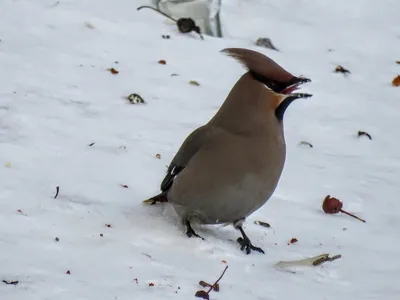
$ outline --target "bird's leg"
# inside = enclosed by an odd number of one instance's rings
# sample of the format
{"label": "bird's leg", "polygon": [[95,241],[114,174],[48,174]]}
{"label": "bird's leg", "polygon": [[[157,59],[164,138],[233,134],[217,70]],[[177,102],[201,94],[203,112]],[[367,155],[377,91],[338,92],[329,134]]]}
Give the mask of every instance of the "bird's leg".
{"label": "bird's leg", "polygon": [[186,234],[189,238],[193,236],[194,236],[198,238],[202,238],[200,239],[204,240],[204,238],[200,236],[195,232],[191,226],[190,222],[187,220],[186,220],[185,224],[186,226],[186,230],[187,228]]}
{"label": "bird's leg", "polygon": [[237,229],[241,232],[242,236],[237,239],[237,242],[241,245],[241,249],[242,251],[245,250],[247,255],[251,253],[251,250],[260,252],[264,254],[266,253],[261,249],[261,248],[253,246],[250,240],[243,230],[242,223],[244,222],[236,222],[236,224],[234,224],[235,228]]}

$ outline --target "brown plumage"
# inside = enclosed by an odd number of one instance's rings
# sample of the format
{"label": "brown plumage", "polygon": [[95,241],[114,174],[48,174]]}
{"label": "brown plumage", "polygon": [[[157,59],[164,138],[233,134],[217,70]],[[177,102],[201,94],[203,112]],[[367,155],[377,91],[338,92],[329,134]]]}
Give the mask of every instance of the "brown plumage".
{"label": "brown plumage", "polygon": [[[306,79],[300,79],[290,74],[266,56],[250,50],[230,48],[223,51],[232,54],[246,65],[249,71],[244,74],[233,87],[222,106],[211,120],[190,134],[175,156],[161,185],[162,193],[152,198],[156,202],[156,198],[165,199],[172,204],[186,226],[188,236],[197,236],[191,226],[191,222],[203,224],[215,224],[232,223],[241,232],[243,237],[237,240],[248,254],[253,250],[263,252],[261,248],[253,246],[243,230],[242,223],[244,219],[262,206],[270,198],[278,183],[285,161],[285,145],[282,120],[285,110],[294,99],[312,96],[307,94],[293,94],[289,95],[279,94],[273,91],[278,85],[287,87],[310,81]],[[268,82],[279,83],[270,88]],[[267,82],[259,79],[268,78]]]}

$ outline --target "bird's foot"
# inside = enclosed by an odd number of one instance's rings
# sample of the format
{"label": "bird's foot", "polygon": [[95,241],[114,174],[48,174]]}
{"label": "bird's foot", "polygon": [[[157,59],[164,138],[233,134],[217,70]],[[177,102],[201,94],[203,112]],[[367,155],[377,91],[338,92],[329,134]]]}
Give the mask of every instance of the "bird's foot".
{"label": "bird's foot", "polygon": [[245,250],[246,252],[246,254],[250,254],[252,250],[255,251],[257,251],[264,254],[266,253],[260,248],[252,245],[251,241],[247,238],[248,239],[245,239],[241,237],[240,236],[237,240],[237,241],[241,246],[241,251]]}
{"label": "bird's foot", "polygon": [[252,250],[255,251],[265,254],[265,253],[261,248],[253,246],[250,240],[246,234],[245,233],[242,227],[242,222],[238,221],[239,222],[234,222],[237,224],[234,224],[235,228],[239,230],[241,232],[242,236],[237,239],[237,241],[241,246],[241,251],[245,250],[246,252],[246,254],[250,254]]}
{"label": "bird's foot", "polygon": [[196,233],[191,226],[189,221],[187,221],[186,224],[187,232],[186,230],[186,235],[190,238],[194,236],[195,237],[203,239],[201,240],[205,240],[205,239]]}

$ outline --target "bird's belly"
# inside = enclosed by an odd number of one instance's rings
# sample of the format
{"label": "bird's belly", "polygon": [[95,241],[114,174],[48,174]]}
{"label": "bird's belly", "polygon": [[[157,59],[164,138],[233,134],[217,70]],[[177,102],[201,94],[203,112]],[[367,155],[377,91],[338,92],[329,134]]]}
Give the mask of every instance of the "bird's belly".
{"label": "bird's belly", "polygon": [[197,193],[185,193],[185,199],[171,199],[175,210],[183,219],[190,219],[196,222],[204,224],[217,224],[234,222],[248,216],[257,210],[266,203],[276,188],[277,182],[271,181],[270,177],[264,178],[257,175],[247,174],[241,179],[229,185],[214,187],[211,194],[206,188],[204,193],[197,191]]}

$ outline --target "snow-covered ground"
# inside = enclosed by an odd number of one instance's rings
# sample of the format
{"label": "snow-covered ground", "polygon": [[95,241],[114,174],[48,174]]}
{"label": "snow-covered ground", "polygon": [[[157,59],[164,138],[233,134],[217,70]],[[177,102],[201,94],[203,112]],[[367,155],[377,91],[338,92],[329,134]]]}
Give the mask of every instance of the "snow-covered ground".
{"label": "snow-covered ground", "polygon": [[[206,37],[203,42],[194,34],[183,35],[161,16],[149,10],[135,11],[139,5],[148,4],[145,0],[1,0],[0,10],[0,280],[19,281],[17,285],[0,284],[0,300],[84,299],[109,300],[142,299],[194,299],[201,279],[212,283],[229,264],[219,293],[211,293],[212,299],[400,299],[400,200],[400,155],[398,138],[400,89],[391,86],[391,81],[400,71],[399,58],[400,41],[399,0],[376,1],[224,0],[222,14],[225,39]],[[315,94],[311,99],[297,101],[285,114],[285,128],[288,151],[286,165],[279,186],[270,201],[247,220],[246,231],[256,245],[266,250],[266,254],[253,253],[248,256],[241,252],[235,240],[239,235],[231,226],[196,228],[207,240],[188,239],[169,205],[145,206],[141,201],[157,193],[168,164],[185,137],[214,114],[244,69],[236,61],[218,52],[227,47],[247,47],[261,51],[295,74],[308,76],[314,81],[301,90]],[[322,253],[341,254],[341,259],[315,267],[298,268],[295,274],[279,270],[273,265],[282,260],[300,259]],[[345,209],[367,220],[363,223],[342,214],[328,215],[321,210],[322,199],[328,194],[342,199]],[[269,37],[280,52],[255,47],[253,43],[260,36]],[[148,104],[132,106],[123,98],[132,93],[139,93]],[[352,71],[349,76],[332,73],[338,64]],[[359,130],[367,131],[373,139],[356,138]],[[255,220],[268,221],[272,227],[264,228],[254,224]],[[314,144],[312,148],[297,145],[302,140]],[[114,67],[120,74],[113,75],[107,69]],[[189,85],[189,80],[196,80],[201,86]],[[299,243],[287,245],[294,236]],[[172,39],[161,39],[162,34],[169,34]],[[55,200],[56,185],[61,188]],[[163,58],[167,65],[158,64]]]}

